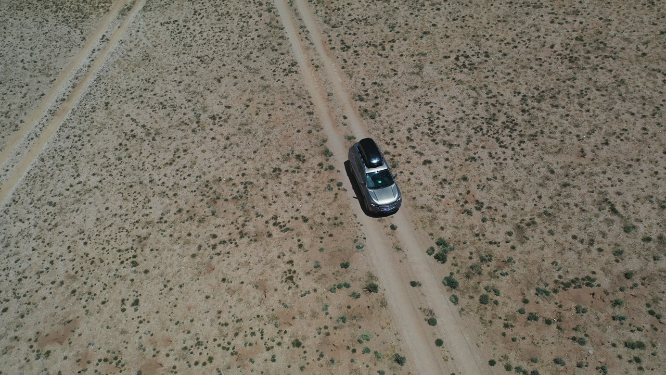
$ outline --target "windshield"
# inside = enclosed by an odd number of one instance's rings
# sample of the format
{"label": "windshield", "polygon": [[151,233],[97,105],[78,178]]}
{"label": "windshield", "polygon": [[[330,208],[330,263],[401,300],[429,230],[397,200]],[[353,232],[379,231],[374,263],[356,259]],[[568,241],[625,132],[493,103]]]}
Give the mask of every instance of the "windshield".
{"label": "windshield", "polygon": [[393,185],[394,181],[388,169],[385,169],[377,172],[367,173],[366,176],[366,183],[368,188],[373,189],[379,189],[387,187]]}

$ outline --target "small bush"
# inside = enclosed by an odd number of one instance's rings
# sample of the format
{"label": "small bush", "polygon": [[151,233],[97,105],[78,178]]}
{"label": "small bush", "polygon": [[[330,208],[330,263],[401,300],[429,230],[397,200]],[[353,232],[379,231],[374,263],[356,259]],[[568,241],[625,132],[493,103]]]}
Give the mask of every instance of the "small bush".
{"label": "small bush", "polygon": [[449,287],[454,290],[458,288],[459,284],[458,280],[455,279],[453,275],[453,273],[451,273],[450,276],[445,277],[442,282],[444,285]]}
{"label": "small bush", "polygon": [[294,339],[296,340],[293,340],[291,344],[292,344],[292,347],[296,348],[300,348],[302,346],[302,342],[298,339]]}
{"label": "small bush", "polygon": [[431,246],[432,247],[429,247],[426,251],[426,253],[430,256],[432,256],[435,252],[435,248]]}
{"label": "small bush", "polygon": [[379,289],[379,285],[377,283],[373,282],[368,282],[370,283],[367,283],[364,289],[365,290],[372,293],[378,293]]}
{"label": "small bush", "polygon": [[570,338],[575,342],[582,346],[585,346],[586,344],[587,343],[585,338],[583,337],[578,337],[574,336]]}
{"label": "small bush", "polygon": [[558,365],[563,366],[567,365],[566,364],[566,363],[562,358],[556,357],[558,358],[555,358],[553,362]]}
{"label": "small bush", "polygon": [[624,305],[624,301],[621,299],[616,299],[610,302],[613,307],[622,307]]}
{"label": "small bush", "polygon": [[479,299],[479,302],[484,305],[487,305],[490,301],[489,295],[487,294],[482,294]]}
{"label": "small bush", "polygon": [[518,313],[521,314],[525,314],[526,312],[525,308],[522,308],[522,307],[518,309]]}
{"label": "small bush", "polygon": [[628,318],[624,315],[618,314],[614,315],[613,314],[612,319],[613,321],[617,321],[622,322],[626,320]]}
{"label": "small bush", "polygon": [[627,279],[632,279],[635,274],[633,271],[628,271],[624,273],[624,277]]}
{"label": "small bush", "polygon": [[437,261],[438,263],[443,264],[447,262],[447,253],[440,251],[434,257]]}
{"label": "small bush", "polygon": [[645,343],[641,341],[626,341],[624,344],[626,348],[634,350],[637,349],[644,350],[646,347]]}
{"label": "small bush", "polygon": [[431,319],[430,317],[427,321],[430,326],[436,326],[437,324],[437,319],[433,317]]}
{"label": "small bush", "polygon": [[449,299],[454,305],[457,305],[459,303],[459,299],[457,295],[454,294],[450,296]]}
{"label": "small bush", "polygon": [[443,340],[441,339],[436,339],[435,344],[438,348],[439,347],[443,346]]}
{"label": "small bush", "polygon": [[538,321],[539,319],[539,315],[536,313],[529,313],[527,319],[529,321]]}
{"label": "small bush", "polygon": [[392,224],[390,225],[390,229],[394,231],[397,230],[398,227],[396,226],[398,225]]}
{"label": "small bush", "polygon": [[584,314],[588,312],[588,308],[580,305],[576,305],[575,308],[576,313],[580,314]]}
{"label": "small bush", "polygon": [[488,363],[491,367],[496,365],[496,361],[493,359],[492,359],[488,361]]}
{"label": "small bush", "polygon": [[342,262],[341,264],[340,262],[340,267],[344,269],[345,269],[349,268],[350,264],[350,262]]}
{"label": "small bush", "polygon": [[395,353],[393,356],[393,361],[399,365],[403,367],[406,363],[407,362],[406,357],[402,356],[398,353]]}
{"label": "small bush", "polygon": [[440,237],[440,238],[437,239],[436,244],[440,250],[448,252],[448,251],[453,250],[453,246],[452,248],[449,243],[444,239]]}

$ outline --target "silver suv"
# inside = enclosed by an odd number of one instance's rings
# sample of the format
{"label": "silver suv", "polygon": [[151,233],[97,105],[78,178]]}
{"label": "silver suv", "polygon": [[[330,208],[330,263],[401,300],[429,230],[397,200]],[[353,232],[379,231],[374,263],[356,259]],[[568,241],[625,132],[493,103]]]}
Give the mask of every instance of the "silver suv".
{"label": "silver suv", "polygon": [[390,169],[376,143],[370,138],[365,138],[356,143],[350,148],[348,157],[351,171],[363,196],[364,204],[368,212],[375,213],[381,213],[388,214],[397,212],[401,205],[402,199],[400,190],[394,180],[396,176],[392,174]]}

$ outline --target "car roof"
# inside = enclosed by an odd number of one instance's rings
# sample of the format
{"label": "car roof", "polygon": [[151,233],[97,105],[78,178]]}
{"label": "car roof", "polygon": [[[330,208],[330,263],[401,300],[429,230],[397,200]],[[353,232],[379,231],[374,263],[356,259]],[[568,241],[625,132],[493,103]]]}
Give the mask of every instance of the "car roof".
{"label": "car roof", "polygon": [[379,167],[383,164],[382,155],[376,143],[370,138],[365,138],[359,141],[359,148],[365,164],[367,168],[375,168]]}

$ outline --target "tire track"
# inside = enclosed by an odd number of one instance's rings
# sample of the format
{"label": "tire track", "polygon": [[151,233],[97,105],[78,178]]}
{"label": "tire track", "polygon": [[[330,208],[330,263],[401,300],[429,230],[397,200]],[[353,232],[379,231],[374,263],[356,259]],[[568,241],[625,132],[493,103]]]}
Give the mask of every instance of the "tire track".
{"label": "tire track", "polygon": [[117,0],[107,15],[93,32],[84,45],[71,62],[65,68],[54,82],[52,87],[43,98],[37,108],[34,109],[17,131],[12,134],[7,141],[5,149],[0,152],[0,167],[2,167],[8,160],[27,135],[38,123],[45,115],[49,108],[53,106],[59,94],[63,92],[75,74],[81,67],[92,51],[93,47],[97,45],[113,20],[116,18],[120,11],[129,0]]}
{"label": "tire track", "polygon": [[[410,365],[418,374],[439,374],[448,373],[483,374],[480,356],[474,354],[473,345],[463,333],[460,327],[456,309],[444,296],[442,287],[432,275],[435,274],[420,248],[413,228],[404,208],[393,218],[398,224],[397,236],[404,246],[409,266],[399,265],[400,260],[391,257],[387,252],[392,252],[392,243],[382,234],[383,228],[377,221],[366,216],[358,205],[352,204],[352,208],[362,226],[368,247],[368,252],[384,288],[397,324],[412,361]],[[329,148],[333,151],[336,162],[342,165],[346,160],[347,151],[334,124],[333,116],[326,102],[323,84],[317,84],[313,74],[313,68],[300,41],[291,11],[284,0],[274,0],[296,59],[303,73],[305,84],[309,91],[329,140]],[[342,78],[326,47],[305,1],[295,0],[295,4],[318,54],[323,61],[324,71],[351,125],[352,131],[357,138],[367,137],[359,115],[351,105],[351,99],[344,87]],[[428,304],[441,323],[434,327],[428,327],[423,320],[423,313],[416,309],[423,302],[412,292],[407,289],[410,275],[415,275],[424,281],[421,289]],[[434,329],[446,342],[446,347],[454,357],[454,361],[444,361],[441,357],[441,350],[436,348],[429,335]],[[348,180],[343,178],[348,198],[353,202],[354,192]]]}
{"label": "tire track", "polygon": [[[108,42],[91,65],[82,78],[42,132],[26,154],[16,165],[13,171],[0,188],[0,205],[6,204],[6,200],[17,185],[29,170],[31,165],[45,147],[48,142],[69,114],[71,110],[77,103],[90,84],[94,79],[106,60],[111,51],[115,48],[125,32],[145,3],[145,0],[136,0],[133,6],[121,24],[111,37]],[[120,1],[113,8],[119,7],[124,2]],[[50,102],[45,108],[54,103]],[[67,82],[67,80],[63,80],[63,84]],[[95,46],[96,42],[90,44]],[[0,159],[3,164],[5,160]]]}

